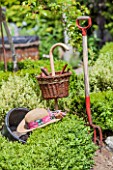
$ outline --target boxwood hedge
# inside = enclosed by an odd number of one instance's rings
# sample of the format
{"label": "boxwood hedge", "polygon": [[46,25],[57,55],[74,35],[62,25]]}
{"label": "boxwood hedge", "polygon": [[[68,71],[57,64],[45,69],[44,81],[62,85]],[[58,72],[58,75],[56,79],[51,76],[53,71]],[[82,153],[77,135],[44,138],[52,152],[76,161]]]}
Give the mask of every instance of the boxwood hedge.
{"label": "boxwood hedge", "polygon": [[[59,108],[61,109],[70,111],[71,114],[69,114],[61,121],[57,123],[48,126],[42,129],[38,129],[31,134],[30,137],[25,145],[17,142],[10,142],[4,138],[5,137],[0,136],[0,150],[1,148],[0,157],[0,169],[11,170],[16,170],[20,169],[25,170],[29,169],[30,170],[57,170],[64,169],[83,170],[88,170],[92,167],[93,163],[93,156],[96,148],[92,141],[92,134],[88,134],[89,128],[84,125],[84,121],[79,118],[75,115],[72,115],[71,108],[71,101],[74,95],[79,93],[81,88],[81,84],[77,82],[77,77],[73,72],[70,83],[70,90],[69,97],[61,99],[59,99]],[[1,100],[0,101],[0,126],[4,122],[4,118],[7,112],[11,109],[15,107],[26,107],[32,109],[38,107],[50,107],[50,109],[54,109],[54,104],[53,100],[48,103],[42,99],[39,87],[35,76],[40,73],[40,67],[42,66],[47,67],[50,72],[50,66],[49,61],[30,61],[28,60],[21,63],[21,68],[18,72],[14,73],[11,72],[5,73],[1,71],[2,75],[4,74],[0,80],[1,85],[0,96]],[[55,61],[55,70],[61,70],[66,63],[62,61]]]}
{"label": "boxwood hedge", "polygon": [[0,144],[1,142],[0,149],[1,149],[0,156],[0,169],[11,170],[19,170],[17,169],[24,170],[61,170],[70,170],[68,169],[77,170],[90,170],[94,162],[93,161],[93,156],[94,152],[97,148],[93,143],[91,139],[91,134],[88,134],[88,127],[84,126],[84,121],[71,114],[68,114],[63,120],[45,127],[41,129],[36,129],[30,136],[26,144],[22,145],[21,143],[15,142],[10,142],[4,138],[0,136]]}
{"label": "boxwood hedge", "polygon": [[[50,64],[48,60],[47,61],[43,60],[36,61],[30,60],[26,60],[21,63],[20,62],[21,68],[21,69],[15,73],[12,72],[8,73],[10,72],[3,73],[5,72],[0,72],[0,74],[6,76],[2,76],[1,81],[0,79],[1,84],[0,97],[1,98],[0,103],[0,126],[3,121],[6,114],[9,110],[15,107],[26,107],[30,109],[32,109],[38,107],[50,107],[52,110],[54,107],[54,100],[48,101],[48,102],[42,98],[40,89],[37,81],[35,77],[35,76],[40,74],[41,70],[40,69],[41,66],[47,67],[49,72],[50,70]],[[77,81],[77,77],[72,70],[73,73],[70,80],[70,86],[69,97],[63,99],[59,99],[59,109],[68,110],[69,110],[70,100],[73,94],[73,91],[78,93],[77,88],[79,89],[80,85],[76,83]],[[58,70],[62,70],[62,68],[65,64],[65,62],[61,61],[55,61],[55,68],[58,72]],[[70,67],[69,67],[70,69],[72,68]]]}
{"label": "boxwood hedge", "polygon": [[113,42],[109,42],[111,43],[106,43],[100,51],[99,54],[99,56],[93,67],[91,68],[90,73],[90,83],[91,91],[103,91],[112,89],[113,91]]}
{"label": "boxwood hedge", "polygon": [[[49,60],[42,60],[36,61],[30,60],[26,60],[19,63],[20,70],[18,72],[14,73],[5,73],[1,70],[1,75],[7,75],[1,77],[4,78],[4,81],[1,80],[1,85],[0,98],[1,96],[0,105],[0,116],[1,114],[0,120],[0,124],[2,124],[5,116],[6,114],[11,108],[16,107],[26,107],[30,109],[37,107],[49,107],[54,110],[54,100],[52,100],[48,102],[47,101],[42,99],[41,92],[40,90],[36,79],[35,76],[40,73],[40,67],[42,66],[47,67],[50,72],[50,65]],[[112,124],[112,110],[113,106],[112,101],[112,90],[109,91],[96,93],[93,92],[91,95],[91,106],[93,121],[96,124],[101,126],[103,130],[111,130],[113,129]],[[85,109],[84,91],[83,76],[78,76],[72,71],[73,73],[71,77],[70,82],[69,96],[66,98],[59,99],[59,109],[65,110],[75,114],[77,114],[81,117],[84,117],[87,122],[87,117]],[[61,61],[55,61],[55,69],[60,71],[65,64],[65,62]],[[99,84],[97,83],[90,87],[97,89]],[[102,69],[98,68],[99,69],[95,70],[94,74],[95,76],[96,71],[100,70]],[[105,76],[102,79],[103,82],[105,77],[107,82],[108,82]],[[109,46],[113,44],[111,43],[107,45],[105,46]],[[104,82],[103,84],[105,88],[107,90],[105,86],[106,85]],[[104,46],[103,48],[103,54],[104,52]],[[97,81],[101,78],[97,78]],[[112,83],[110,87],[111,89],[112,87]],[[95,64],[94,68],[96,66],[96,62]],[[94,77],[89,77],[93,79]],[[101,86],[102,88],[102,84],[100,84]],[[32,95],[32,99],[31,101],[31,97]],[[102,65],[99,66],[102,67]],[[102,61],[103,62],[104,58]],[[108,76],[109,78],[109,73]]]}
{"label": "boxwood hedge", "polygon": [[[107,130],[108,131],[113,131],[113,91],[111,90],[107,90],[109,91],[98,92],[94,92],[90,94],[91,109],[91,113],[93,122],[101,127],[103,131]],[[70,101],[69,110],[73,113],[75,113],[76,112],[79,117],[83,117],[87,122],[87,116],[85,106],[85,101],[84,96],[80,96],[78,97],[72,97],[74,98]]]}

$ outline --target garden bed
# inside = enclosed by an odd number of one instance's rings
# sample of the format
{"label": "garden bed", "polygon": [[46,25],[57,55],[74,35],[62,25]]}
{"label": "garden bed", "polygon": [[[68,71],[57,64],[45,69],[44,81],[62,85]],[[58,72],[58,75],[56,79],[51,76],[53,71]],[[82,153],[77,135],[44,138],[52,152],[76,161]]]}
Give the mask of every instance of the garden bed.
{"label": "garden bed", "polygon": [[[0,121],[0,126],[4,122],[4,118],[7,112],[11,109],[15,107],[26,107],[32,109],[38,107],[46,107],[44,108],[50,107],[52,110],[54,107],[54,102],[51,100],[49,103],[42,99],[40,90],[37,81],[35,77],[40,74],[41,70],[39,68],[43,66],[47,68],[50,73],[50,64],[49,60],[40,60],[36,61],[30,60],[26,60],[18,63],[19,71],[15,73],[10,72],[4,73],[0,71],[1,76],[0,77],[0,81],[1,89],[0,93],[1,97],[1,107],[0,112],[1,116]],[[73,155],[72,163],[73,164],[75,157],[80,156],[83,148],[80,147],[85,147],[85,153],[79,158],[84,160],[81,165],[78,170],[89,170],[93,165],[93,159],[91,159],[90,165],[86,166],[84,163],[85,160],[89,161],[88,154],[93,158],[94,153],[95,149],[92,151],[93,148],[82,139],[83,134],[85,129],[89,130],[84,126],[85,122],[81,125],[81,119],[77,117],[86,117],[85,110],[84,89],[82,76],[77,76],[70,66],[67,66],[72,70],[72,75],[70,81],[69,97],[59,100],[60,109],[63,109],[72,114],[78,114],[78,116],[74,115],[75,123],[78,125],[73,124],[71,129],[75,131],[76,130],[79,128],[79,133],[76,131],[77,135],[79,137],[78,141],[70,141],[69,147],[76,148],[76,146],[73,147],[73,142],[77,142],[79,146],[79,151],[77,150]],[[93,120],[95,124],[102,125],[102,129],[107,131],[112,130],[112,123],[109,123],[109,120],[112,120],[112,104],[113,98],[112,91],[111,89],[104,92],[92,93],[91,96],[91,108],[92,112]],[[44,138],[46,132],[43,131],[42,137],[39,139],[42,143],[38,142],[39,136],[38,132],[34,132],[30,137],[27,143],[27,148],[24,148],[22,144],[19,144],[19,146],[16,146],[15,142],[11,144],[12,146],[9,145],[8,141],[5,141],[5,139],[0,139],[4,144],[3,149],[10,147],[10,149],[15,149],[11,152],[16,152],[16,148],[21,146],[26,153],[30,148],[34,147],[31,154],[34,154],[35,158],[35,150],[38,150],[38,145],[43,145],[45,148],[46,146],[45,153],[47,148],[51,148],[51,146],[47,143],[42,142],[42,138]],[[93,170],[98,170],[98,166],[102,166],[111,168],[108,159],[103,155],[108,155],[110,161],[112,162],[112,154],[104,148],[102,152],[97,151],[94,158],[95,164],[93,168],[96,168]],[[55,66],[56,70],[60,71],[66,63],[62,61],[55,61]],[[64,129],[67,128],[68,123],[64,124],[60,136],[71,140],[70,135],[71,131],[69,131],[67,136],[63,134]],[[93,147],[91,140],[92,138],[92,133],[91,136],[87,135],[89,139],[87,139]],[[52,137],[48,133],[49,142],[53,141]],[[8,63],[8,68],[11,71],[12,66],[11,63]],[[54,142],[56,146],[57,144],[58,137],[57,135]],[[57,160],[54,160],[55,168],[57,167]],[[53,135],[55,129],[54,126],[49,126],[53,128],[52,133]],[[18,164],[18,168],[21,164],[21,158]],[[57,152],[54,154],[58,154],[59,150],[55,148]],[[4,164],[0,166],[5,166],[2,159],[1,160],[2,164]],[[47,160],[51,158],[46,155]],[[17,151],[19,155],[21,155],[20,151]],[[69,123],[74,120],[70,119]],[[43,156],[41,156],[42,161],[43,163]],[[80,133],[80,129],[84,130]],[[27,161],[25,157],[25,165]],[[12,155],[12,160],[13,158],[15,162],[15,157],[14,159]],[[11,167],[13,165],[11,160]],[[65,145],[62,151],[65,149]],[[43,151],[43,146],[41,151],[39,152]],[[65,154],[61,153],[61,156]],[[101,159],[103,161],[97,161]],[[2,154],[1,158],[4,157]],[[107,132],[105,138],[108,134]],[[52,129],[48,129],[51,131]],[[73,138],[73,134],[71,137]],[[60,156],[61,160],[63,161]],[[2,69],[2,63],[1,66]],[[42,131],[39,132],[42,133]],[[60,145],[57,146],[60,147]],[[6,156],[9,157],[9,155]],[[59,122],[62,123],[64,122]],[[46,140],[48,139],[43,139]],[[78,145],[77,148],[78,150]],[[70,164],[69,160],[68,161]],[[110,170],[112,169],[107,169]]]}
{"label": "garden bed", "polygon": [[101,150],[102,151],[98,150],[95,152],[94,161],[94,163],[95,161],[94,166],[91,170],[112,170],[113,168],[113,153],[107,149],[106,149],[105,145]]}

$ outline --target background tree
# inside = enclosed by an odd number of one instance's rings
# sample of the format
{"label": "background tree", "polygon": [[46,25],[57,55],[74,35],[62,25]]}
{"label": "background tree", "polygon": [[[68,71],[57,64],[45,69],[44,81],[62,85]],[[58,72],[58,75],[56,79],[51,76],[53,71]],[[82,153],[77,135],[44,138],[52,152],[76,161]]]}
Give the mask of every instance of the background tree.
{"label": "background tree", "polygon": [[96,35],[99,39],[99,48],[101,48],[105,43],[113,40],[113,18],[111,14],[113,10],[113,1],[107,0],[80,0],[80,3],[86,5],[90,11],[90,14],[93,20],[93,31],[96,31]]}

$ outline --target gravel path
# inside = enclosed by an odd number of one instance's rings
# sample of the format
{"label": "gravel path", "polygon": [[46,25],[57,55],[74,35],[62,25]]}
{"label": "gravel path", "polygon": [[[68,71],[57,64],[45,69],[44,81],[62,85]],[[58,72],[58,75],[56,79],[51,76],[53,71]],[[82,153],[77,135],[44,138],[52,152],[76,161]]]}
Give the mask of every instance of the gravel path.
{"label": "gravel path", "polygon": [[102,151],[98,150],[96,151],[95,154],[94,158],[95,164],[92,170],[113,170],[113,153],[110,151],[104,146],[101,150]]}

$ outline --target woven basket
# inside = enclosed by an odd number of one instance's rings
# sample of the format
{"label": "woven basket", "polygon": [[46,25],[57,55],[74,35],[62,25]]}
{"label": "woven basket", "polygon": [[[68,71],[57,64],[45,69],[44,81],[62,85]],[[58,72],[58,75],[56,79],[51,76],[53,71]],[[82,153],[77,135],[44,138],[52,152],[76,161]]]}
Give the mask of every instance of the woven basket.
{"label": "woven basket", "polygon": [[65,97],[69,96],[68,95],[69,79],[71,74],[70,72],[68,73],[61,74],[61,72],[55,72],[55,76],[54,77],[52,76],[48,76],[44,77],[38,76],[36,77],[40,86],[41,92],[42,90],[42,95],[44,99],[52,99]]}
{"label": "woven basket", "polygon": [[41,92],[42,90],[42,95],[44,99],[54,99],[58,98],[67,97],[68,95],[69,80],[71,73],[72,72],[63,72],[62,74],[62,71],[58,72],[55,72],[54,67],[53,57],[52,52],[55,47],[60,46],[68,50],[67,46],[65,44],[61,43],[56,43],[58,44],[53,45],[50,50],[50,62],[52,73],[51,72],[49,76],[41,76],[41,75],[36,77],[40,86]]}

